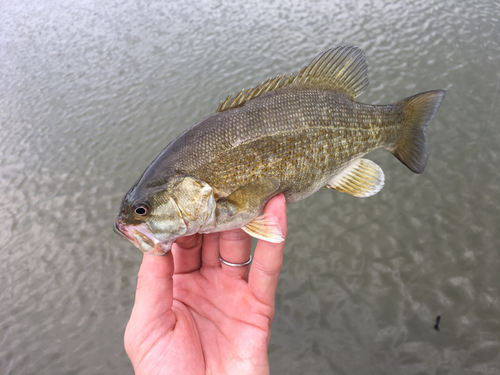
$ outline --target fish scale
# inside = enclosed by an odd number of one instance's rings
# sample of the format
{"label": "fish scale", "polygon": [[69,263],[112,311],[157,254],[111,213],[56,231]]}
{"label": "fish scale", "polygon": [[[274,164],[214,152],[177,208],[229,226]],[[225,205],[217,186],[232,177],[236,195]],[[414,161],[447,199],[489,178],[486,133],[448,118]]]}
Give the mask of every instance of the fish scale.
{"label": "fish scale", "polygon": [[321,54],[296,75],[277,76],[220,103],[216,112],[206,117],[188,129],[166,147],[150,165],[125,196],[120,212],[115,221],[115,229],[144,252],[158,254],[166,253],[176,238],[199,232],[206,233],[241,228],[253,236],[273,242],[282,241],[281,230],[274,218],[258,216],[266,202],[276,194],[283,193],[288,203],[296,202],[325,187],[365,198],[377,193],[383,187],[385,179],[382,168],[362,156],[377,148],[386,148],[415,173],[423,173],[428,158],[425,128],[435,115],[445,96],[445,91],[437,90],[418,94],[388,105],[372,105],[360,103],[354,100],[368,85],[367,65],[362,51],[355,47],[338,47]]}
{"label": "fish scale", "polygon": [[[295,193],[304,198],[303,189],[308,185],[317,190],[315,185],[325,183],[324,173],[335,173],[350,159],[363,155],[383,145],[394,143],[398,128],[398,106],[370,106],[352,102],[344,93],[325,90],[321,92],[313,90],[304,91],[284,89],[272,98],[270,105],[266,96],[244,110],[248,113],[244,116],[237,116],[239,123],[231,122],[236,128],[249,129],[252,124],[259,124],[267,130],[271,130],[271,134],[265,137],[259,135],[263,133],[253,125],[253,137],[248,136],[245,143],[218,152],[209,163],[188,173],[208,183],[226,195],[235,189],[261,177],[274,176],[280,179],[288,200],[293,201],[298,200]],[[261,116],[260,105],[265,105],[265,113],[274,108],[280,108],[276,115],[267,116],[265,121],[258,121]],[[272,163],[267,162],[270,155],[278,155],[279,161]],[[287,140],[275,141],[285,136]],[[286,168],[287,163],[295,168]],[[337,110],[324,110],[333,107]],[[258,174],[254,173],[255,168],[259,170]],[[297,101],[303,104],[297,106]],[[219,166],[214,170],[213,165]],[[254,155],[261,155],[257,159]]]}

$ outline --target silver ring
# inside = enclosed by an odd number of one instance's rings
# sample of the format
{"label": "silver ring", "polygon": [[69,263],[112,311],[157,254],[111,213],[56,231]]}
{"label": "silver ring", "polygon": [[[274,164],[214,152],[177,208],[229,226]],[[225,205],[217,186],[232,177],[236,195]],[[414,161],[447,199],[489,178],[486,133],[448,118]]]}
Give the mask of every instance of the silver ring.
{"label": "silver ring", "polygon": [[252,256],[251,254],[249,260],[243,263],[232,263],[225,260],[221,257],[220,252],[219,254],[219,258],[220,262],[228,266],[235,267],[240,267],[248,265],[252,262]]}

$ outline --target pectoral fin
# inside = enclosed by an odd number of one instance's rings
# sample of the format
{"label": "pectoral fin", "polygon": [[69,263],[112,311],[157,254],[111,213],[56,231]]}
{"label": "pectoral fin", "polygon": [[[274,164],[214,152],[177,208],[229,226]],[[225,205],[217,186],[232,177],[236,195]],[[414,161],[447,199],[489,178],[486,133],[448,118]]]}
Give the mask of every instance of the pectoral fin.
{"label": "pectoral fin", "polygon": [[370,160],[366,159],[357,159],[353,161],[330,181],[325,187],[333,189],[350,194],[357,197],[368,197],[374,195],[380,191],[383,187],[385,178],[382,169],[377,164]]}
{"label": "pectoral fin", "polygon": [[[235,228],[240,228],[246,225],[260,213],[264,205],[273,195],[279,187],[280,181],[276,178],[271,177],[260,179],[252,182],[238,189],[228,196],[218,201],[216,213],[217,227],[219,230],[223,230]],[[249,231],[252,231],[251,226]]]}
{"label": "pectoral fin", "polygon": [[280,183],[278,179],[274,177],[265,178],[259,179],[241,187],[225,198],[221,199],[217,203],[218,206],[226,208],[228,215],[232,216],[244,212],[254,211],[258,207],[259,211],[261,207],[267,200],[278,188]]}
{"label": "pectoral fin", "polygon": [[277,217],[271,214],[266,214],[259,216],[249,223],[242,227],[244,231],[253,237],[274,243],[279,243],[284,241],[282,233]]}

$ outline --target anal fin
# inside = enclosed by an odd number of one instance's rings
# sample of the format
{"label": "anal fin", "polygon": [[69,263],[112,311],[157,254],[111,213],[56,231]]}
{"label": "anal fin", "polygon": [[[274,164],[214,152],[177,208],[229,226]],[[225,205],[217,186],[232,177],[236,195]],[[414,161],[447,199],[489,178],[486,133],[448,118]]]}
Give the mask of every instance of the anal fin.
{"label": "anal fin", "polygon": [[368,197],[376,194],[382,189],[385,179],[383,171],[377,164],[370,160],[361,158],[353,161],[332,179],[325,187],[350,194],[357,197]]}
{"label": "anal fin", "polygon": [[272,214],[264,214],[257,217],[249,223],[242,227],[244,231],[253,237],[274,243],[279,243],[284,241],[281,229],[276,216]]}

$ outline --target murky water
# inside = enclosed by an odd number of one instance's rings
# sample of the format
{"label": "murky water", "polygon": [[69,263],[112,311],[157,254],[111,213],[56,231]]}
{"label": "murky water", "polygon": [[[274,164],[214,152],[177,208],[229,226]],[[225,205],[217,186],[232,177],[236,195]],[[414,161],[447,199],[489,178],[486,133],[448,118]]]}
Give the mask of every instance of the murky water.
{"label": "murky water", "polygon": [[[156,154],[184,129],[216,109],[219,99],[280,73],[296,72],[318,53],[336,45],[357,45],[366,51],[371,84],[359,101],[381,105],[429,89],[448,89],[444,104],[428,129],[430,160],[424,175],[414,175],[386,151],[378,151],[368,156],[384,169],[387,184],[379,194],[366,200],[327,190],[289,207],[289,237],[277,297],[277,309],[269,351],[272,374],[497,374],[500,370],[500,151],[500,5],[493,1],[372,1],[344,2],[338,1],[222,2],[74,1],[1,2],[0,6],[0,188],[2,193],[0,271],[0,373],[5,374],[132,374],[121,340],[133,304],[136,278],[142,254],[113,233],[112,223],[123,195]],[[441,314],[440,332],[433,330],[436,314]]]}

